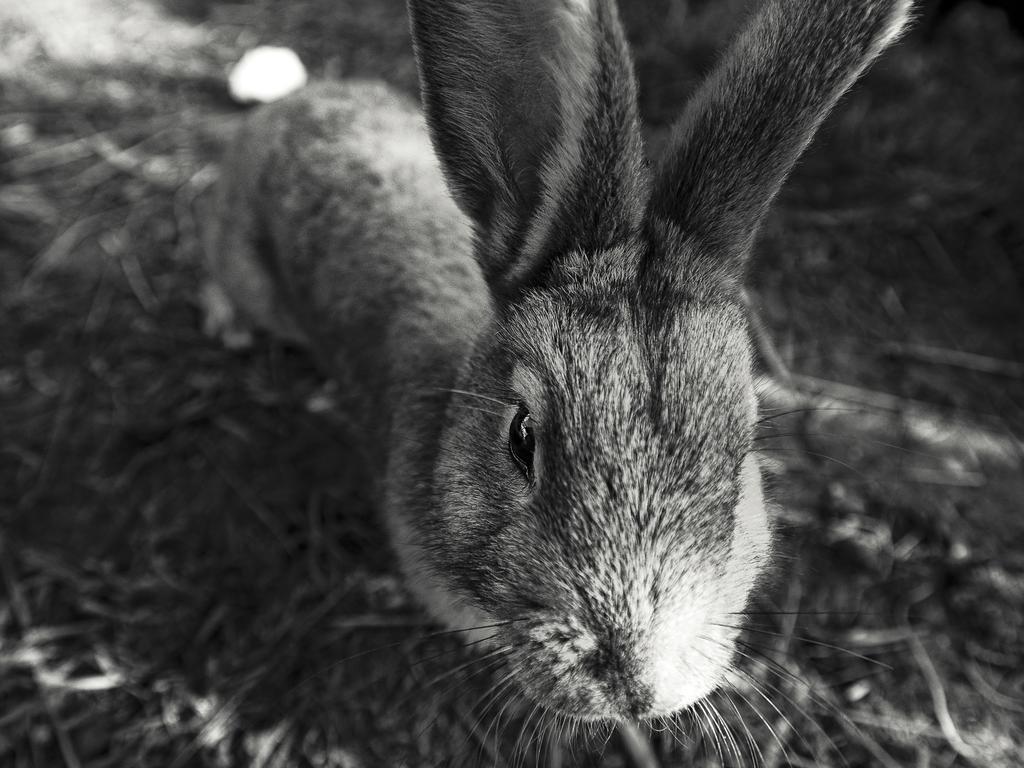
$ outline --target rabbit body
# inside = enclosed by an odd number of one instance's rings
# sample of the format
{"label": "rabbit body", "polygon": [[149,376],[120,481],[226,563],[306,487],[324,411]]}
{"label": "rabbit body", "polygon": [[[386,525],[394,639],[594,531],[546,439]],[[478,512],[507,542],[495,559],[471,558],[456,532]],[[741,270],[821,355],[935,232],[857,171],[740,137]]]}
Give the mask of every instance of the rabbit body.
{"label": "rabbit body", "polygon": [[279,101],[256,109],[243,124],[225,154],[207,227],[206,266],[212,279],[203,289],[214,295],[214,313],[207,309],[207,331],[227,342],[257,328],[307,347],[336,384],[340,410],[376,501],[387,511],[386,520],[412,588],[433,613],[455,627],[484,623],[474,612],[450,600],[412,542],[417,536],[403,513],[429,492],[420,454],[433,452],[452,381],[492,312],[491,299],[473,255],[471,225],[449,196],[420,111],[395,89],[376,81],[316,83]]}
{"label": "rabbit body", "polygon": [[316,86],[253,113],[229,150],[214,204],[209,248],[211,273],[240,318],[307,344],[338,383],[355,444],[361,450],[410,584],[434,614],[453,628],[470,628],[508,658],[516,684],[545,706],[579,718],[651,717],[687,708],[729,679],[741,615],[770,558],[770,534],[753,437],[757,406],[741,287],[743,265],[760,221],[793,164],[834,102],[904,25],[909,0],[768,0],[686,108],[656,169],[649,167],[640,136],[632,64],[613,0],[409,0],[428,134],[417,111],[384,85],[361,83]]}

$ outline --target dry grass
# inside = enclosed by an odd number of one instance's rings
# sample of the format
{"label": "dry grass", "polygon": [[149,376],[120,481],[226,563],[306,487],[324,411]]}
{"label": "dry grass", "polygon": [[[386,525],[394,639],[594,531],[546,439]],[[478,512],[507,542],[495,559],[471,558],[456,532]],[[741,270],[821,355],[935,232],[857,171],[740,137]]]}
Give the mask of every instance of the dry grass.
{"label": "dry grass", "polygon": [[[1018,766],[1024,751],[1024,485],[1018,447],[1024,428],[1024,142],[1024,47],[995,14],[974,9],[953,18],[930,47],[909,40],[848,98],[795,176],[765,232],[751,275],[756,304],[785,367],[826,386],[809,404],[777,390],[760,445],[771,462],[784,560],[752,612],[736,687],[712,700],[724,723],[696,712],[669,727],[565,735],[491,689],[502,671],[428,625],[397,581],[385,540],[323,404],[321,377],[301,354],[264,339],[251,353],[227,353],[198,333],[196,210],[227,130],[239,116],[223,94],[223,66],[255,42],[285,42],[299,50],[316,74],[381,75],[410,90],[415,78],[399,0],[312,0],[242,4],[171,0],[161,10],[137,0],[91,0],[74,16],[47,16],[59,2],[0,9],[0,716],[0,766],[282,766],[573,765]],[[696,76],[678,2],[622,3],[636,50],[653,145]],[[939,429],[965,429],[1010,449],[994,453],[954,432],[945,440]]]}

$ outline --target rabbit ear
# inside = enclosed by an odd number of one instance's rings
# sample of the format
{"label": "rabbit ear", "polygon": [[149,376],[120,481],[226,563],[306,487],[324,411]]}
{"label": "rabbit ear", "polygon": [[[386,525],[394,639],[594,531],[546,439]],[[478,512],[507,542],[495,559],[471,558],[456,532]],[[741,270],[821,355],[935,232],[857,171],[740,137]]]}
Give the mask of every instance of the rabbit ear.
{"label": "rabbit ear", "polygon": [[647,191],[646,167],[638,125],[635,83],[629,53],[612,0],[408,0],[412,32],[420,73],[422,97],[433,142],[455,200],[476,225],[480,266],[496,294],[514,292],[543,275],[554,256],[576,248],[595,248],[641,226]]}
{"label": "rabbit ear", "polygon": [[773,198],[825,116],[868,65],[900,33],[908,18],[913,0],[767,0],[692,99],[675,127],[655,177],[651,203],[651,219],[675,225],[669,229],[695,246],[695,251],[717,260],[711,268],[735,286],[759,224]]}

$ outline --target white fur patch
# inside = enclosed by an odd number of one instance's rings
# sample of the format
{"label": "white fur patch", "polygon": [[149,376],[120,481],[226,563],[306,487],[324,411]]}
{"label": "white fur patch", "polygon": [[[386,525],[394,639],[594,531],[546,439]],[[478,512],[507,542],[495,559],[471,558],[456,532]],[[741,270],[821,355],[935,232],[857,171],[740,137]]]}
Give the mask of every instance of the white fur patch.
{"label": "white fur patch", "polygon": [[[761,474],[756,456],[752,453],[745,458],[741,472],[741,495],[736,511],[736,539],[745,551],[762,553],[761,558],[765,556],[770,546],[770,536],[764,499]],[[744,574],[744,580],[754,581],[757,577],[757,573]],[[760,561],[751,565],[761,565]],[[734,543],[734,550],[738,547]]]}
{"label": "white fur patch", "polygon": [[751,453],[744,461],[741,477],[741,492],[735,515],[736,525],[731,556],[727,567],[728,575],[724,580],[707,574],[695,576],[686,592],[676,597],[675,603],[660,611],[652,630],[650,661],[650,683],[654,692],[653,715],[669,714],[692,705],[724,683],[731,664],[739,617],[734,615],[745,607],[748,595],[758,578],[770,546],[770,537],[764,503],[760,471],[755,457]]}

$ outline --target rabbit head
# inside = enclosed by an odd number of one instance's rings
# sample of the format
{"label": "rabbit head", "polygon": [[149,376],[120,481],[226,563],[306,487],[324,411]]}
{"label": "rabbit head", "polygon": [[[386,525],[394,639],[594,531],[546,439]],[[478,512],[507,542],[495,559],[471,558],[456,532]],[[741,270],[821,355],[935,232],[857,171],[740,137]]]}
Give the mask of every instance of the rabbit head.
{"label": "rabbit head", "polygon": [[430,484],[435,504],[415,522],[418,545],[451,599],[491,628],[492,643],[507,652],[518,684],[545,705],[580,718],[658,716],[689,706],[721,684],[731,664],[741,615],[770,555],[770,534],[752,440],[757,407],[741,288],[744,261],[766,209],[818,125],[846,88],[900,30],[909,12],[909,0],[768,0],[683,112],[657,169],[649,170],[639,131],[634,77],[628,48],[612,0],[409,0],[427,122],[451,192],[476,229],[475,255],[492,295],[494,311],[459,376],[439,433]]}

